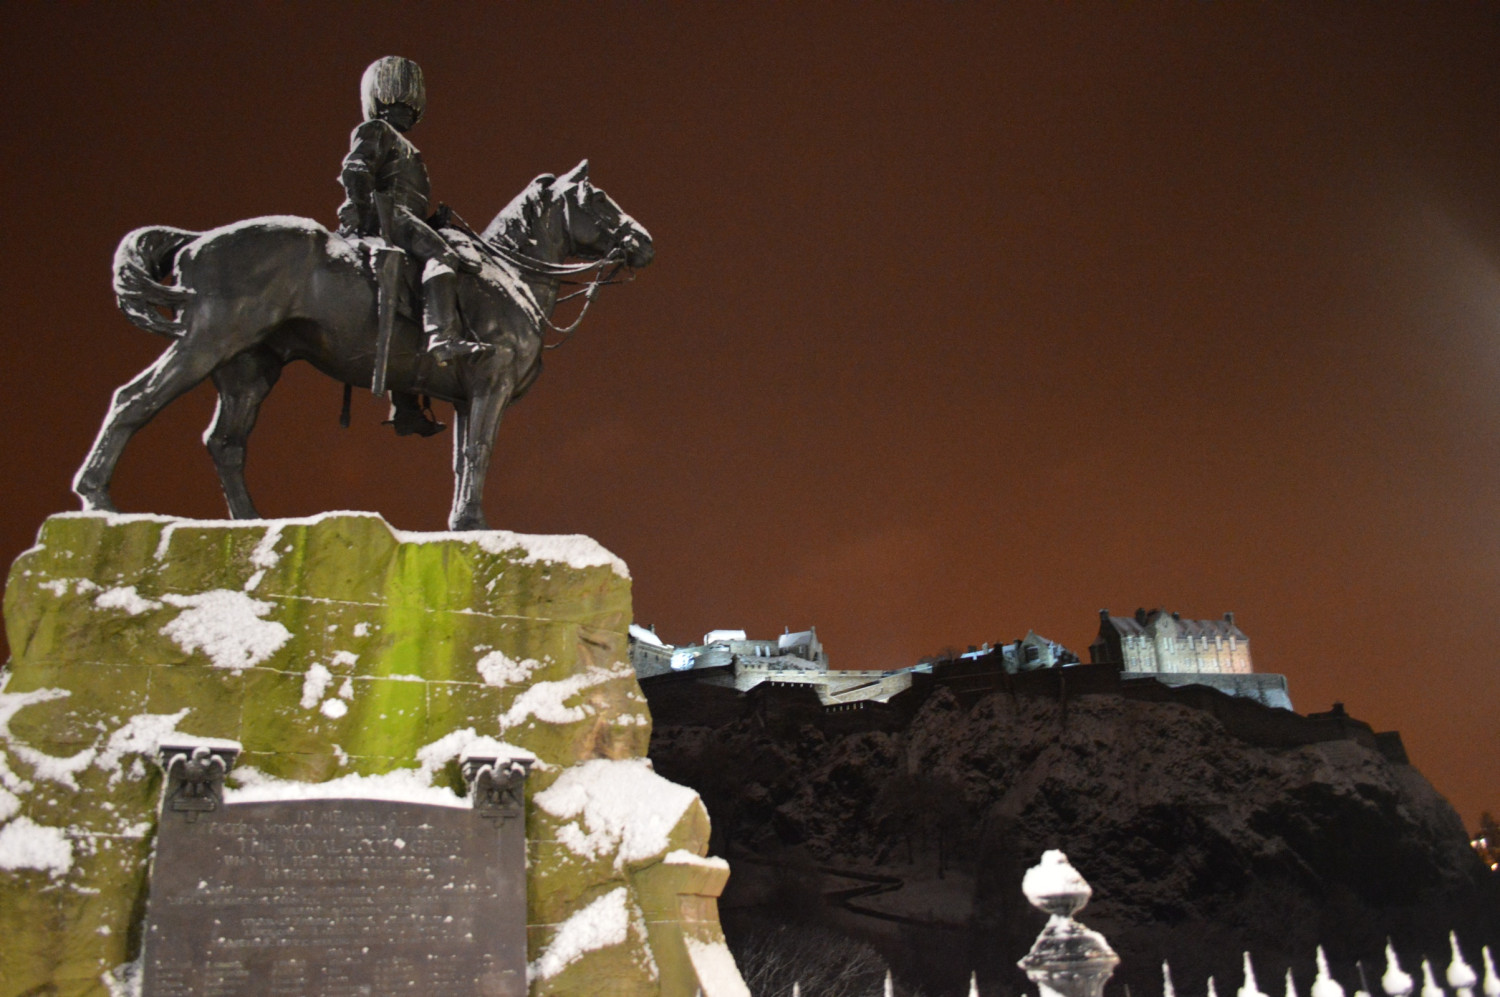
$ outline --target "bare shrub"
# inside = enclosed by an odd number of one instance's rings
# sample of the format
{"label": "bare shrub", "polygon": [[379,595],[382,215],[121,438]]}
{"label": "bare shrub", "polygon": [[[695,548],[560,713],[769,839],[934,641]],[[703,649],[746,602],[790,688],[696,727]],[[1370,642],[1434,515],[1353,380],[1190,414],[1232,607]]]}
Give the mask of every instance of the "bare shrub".
{"label": "bare shrub", "polygon": [[880,997],[888,965],[870,945],[811,923],[775,923],[757,918],[740,922],[736,931],[728,933],[729,946],[753,997],[790,997],[794,983],[799,984],[802,997]]}

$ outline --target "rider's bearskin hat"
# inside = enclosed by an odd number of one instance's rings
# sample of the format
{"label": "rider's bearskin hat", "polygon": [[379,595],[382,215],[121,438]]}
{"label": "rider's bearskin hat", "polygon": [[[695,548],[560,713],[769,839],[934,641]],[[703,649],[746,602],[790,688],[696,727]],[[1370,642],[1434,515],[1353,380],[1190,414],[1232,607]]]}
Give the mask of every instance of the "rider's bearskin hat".
{"label": "rider's bearskin hat", "polygon": [[361,102],[366,121],[374,119],[382,106],[401,104],[410,108],[415,114],[414,122],[420,119],[425,109],[426,95],[422,71],[416,62],[399,56],[386,56],[374,62],[365,70],[361,82]]}

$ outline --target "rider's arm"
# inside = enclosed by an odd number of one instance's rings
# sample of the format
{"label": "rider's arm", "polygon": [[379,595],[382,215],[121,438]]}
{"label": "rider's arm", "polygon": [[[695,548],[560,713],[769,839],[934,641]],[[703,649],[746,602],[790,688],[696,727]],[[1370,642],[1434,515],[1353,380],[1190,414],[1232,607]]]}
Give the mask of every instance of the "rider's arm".
{"label": "rider's arm", "polygon": [[376,175],[391,149],[391,137],[397,133],[386,122],[376,119],[364,122],[355,128],[351,136],[351,150],[345,158],[339,179],[346,192],[346,199],[339,209],[339,219],[343,229],[364,234],[378,233],[379,225],[373,203]]}

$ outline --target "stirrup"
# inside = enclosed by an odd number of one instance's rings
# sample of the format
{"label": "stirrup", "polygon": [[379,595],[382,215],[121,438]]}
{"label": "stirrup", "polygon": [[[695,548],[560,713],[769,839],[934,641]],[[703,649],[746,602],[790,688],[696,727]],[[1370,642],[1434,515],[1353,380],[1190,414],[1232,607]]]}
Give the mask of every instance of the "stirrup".
{"label": "stirrup", "polygon": [[384,420],[382,424],[392,426],[397,436],[417,435],[424,438],[438,434],[446,429],[446,424],[431,418],[423,411],[417,410],[398,409],[392,419]]}
{"label": "stirrup", "polygon": [[440,334],[434,334],[428,337],[427,352],[439,366],[444,366],[453,360],[492,351],[494,347],[490,344],[444,337]]}

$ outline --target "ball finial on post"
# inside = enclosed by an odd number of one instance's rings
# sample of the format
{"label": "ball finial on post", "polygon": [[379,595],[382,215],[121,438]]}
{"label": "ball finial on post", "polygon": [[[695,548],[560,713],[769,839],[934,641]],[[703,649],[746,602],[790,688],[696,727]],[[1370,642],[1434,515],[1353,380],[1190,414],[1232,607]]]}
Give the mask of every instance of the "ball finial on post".
{"label": "ball finial on post", "polygon": [[1103,986],[1120,961],[1102,935],[1073,920],[1073,916],[1089,901],[1092,891],[1060,850],[1050,850],[1023,877],[1022,890],[1032,904],[1049,915],[1049,920],[1029,952],[1017,965],[1039,986],[1042,997],[1101,997]]}

